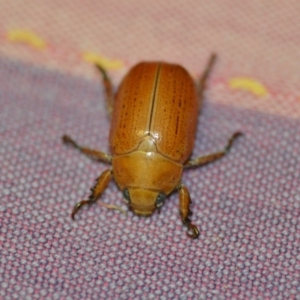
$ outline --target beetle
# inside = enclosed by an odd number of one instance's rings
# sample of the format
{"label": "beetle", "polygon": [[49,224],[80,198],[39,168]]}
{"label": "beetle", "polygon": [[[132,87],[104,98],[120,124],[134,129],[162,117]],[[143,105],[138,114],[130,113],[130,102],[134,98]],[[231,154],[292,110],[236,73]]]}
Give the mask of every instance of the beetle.
{"label": "beetle", "polygon": [[112,167],[104,171],[97,180],[88,199],[78,202],[73,210],[71,215],[74,221],[75,214],[82,206],[96,202],[103,192],[112,178],[116,181],[130,210],[141,216],[151,216],[156,209],[160,209],[163,205],[167,196],[172,192],[177,189],[179,193],[179,211],[183,223],[187,228],[187,235],[192,238],[198,238],[199,230],[190,220],[191,213],[190,208],[191,201],[188,189],[180,182],[184,168],[201,166],[221,158],[229,151],[234,141],[241,133],[237,132],[232,135],[224,149],[215,153],[191,159],[200,107],[206,82],[216,58],[216,54],[212,54],[205,70],[199,82],[198,91],[194,81],[187,71],[181,66],[163,62],[143,62],[136,65],[128,72],[114,96],[112,84],[106,72],[101,66],[97,66],[102,75],[108,111],[112,114],[109,139],[111,154],[81,146],[67,135],[62,136],[64,143],[71,145],[90,157],[112,165]]}

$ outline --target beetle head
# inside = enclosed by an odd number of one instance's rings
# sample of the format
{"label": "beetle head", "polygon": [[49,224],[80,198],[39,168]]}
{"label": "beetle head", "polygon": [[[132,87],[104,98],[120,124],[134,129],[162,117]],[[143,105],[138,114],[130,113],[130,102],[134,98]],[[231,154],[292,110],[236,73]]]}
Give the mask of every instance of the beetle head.
{"label": "beetle head", "polygon": [[164,192],[155,191],[146,189],[138,188],[125,188],[123,191],[124,200],[135,214],[142,216],[148,216],[152,215],[156,208],[160,208],[164,203],[166,196]]}

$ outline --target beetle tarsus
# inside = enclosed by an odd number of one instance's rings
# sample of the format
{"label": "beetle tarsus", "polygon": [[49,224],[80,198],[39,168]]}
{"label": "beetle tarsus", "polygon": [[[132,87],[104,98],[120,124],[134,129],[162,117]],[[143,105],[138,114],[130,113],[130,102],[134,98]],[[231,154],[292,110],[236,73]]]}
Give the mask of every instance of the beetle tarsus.
{"label": "beetle tarsus", "polygon": [[75,219],[75,215],[82,206],[87,204],[91,204],[95,201],[92,199],[88,199],[90,200],[85,200],[81,201],[75,205],[75,206],[72,212],[71,216],[74,221]]}
{"label": "beetle tarsus", "polygon": [[206,67],[199,80],[199,84],[198,91],[199,102],[200,106],[201,106],[203,98],[203,94],[206,87],[206,83],[208,78],[210,74],[217,57],[216,53],[212,53]]}
{"label": "beetle tarsus", "polygon": [[104,80],[109,80],[109,79],[107,75],[106,71],[101,65],[96,63],[95,65],[97,69],[101,72],[102,75]]}
{"label": "beetle tarsus", "polygon": [[71,216],[74,221],[74,219],[75,215],[78,211],[83,205],[92,204],[96,202],[97,200],[101,195],[107,186],[112,177],[112,171],[110,170],[106,170],[97,178],[96,183],[91,189],[91,193],[88,199],[89,200],[83,200],[77,203],[73,209]]}
{"label": "beetle tarsus", "polygon": [[217,58],[217,54],[216,53],[212,53],[211,55],[206,69],[208,73],[209,73]]}
{"label": "beetle tarsus", "polygon": [[234,141],[239,137],[245,135],[241,132],[235,132],[231,138],[229,139],[228,144],[225,149],[225,152],[228,153],[231,148]]}
{"label": "beetle tarsus", "polygon": [[105,90],[105,94],[106,100],[107,111],[109,115],[112,113],[113,109],[114,100],[114,96],[112,84],[109,77],[108,76],[106,71],[101,65],[97,64],[96,65],[97,69],[101,72],[102,76],[102,79]]}
{"label": "beetle tarsus", "polygon": [[239,132],[235,132],[229,140],[225,148],[222,150],[218,152],[210,154],[193,159],[190,160],[183,166],[187,168],[190,167],[200,167],[207,164],[211,163],[227,155],[231,148],[234,142],[238,137],[243,135],[243,133]]}
{"label": "beetle tarsus", "polygon": [[72,145],[74,147],[78,149],[79,147],[77,143],[69,136],[67,135],[63,135],[62,138],[63,142],[66,144]]}

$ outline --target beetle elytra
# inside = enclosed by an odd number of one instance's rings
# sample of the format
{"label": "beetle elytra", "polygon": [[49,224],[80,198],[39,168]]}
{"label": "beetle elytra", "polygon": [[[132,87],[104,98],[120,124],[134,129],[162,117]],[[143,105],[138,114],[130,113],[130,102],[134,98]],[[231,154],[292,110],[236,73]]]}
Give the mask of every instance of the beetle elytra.
{"label": "beetle elytra", "polygon": [[71,138],[67,135],[63,136],[63,141],[91,157],[113,166],[104,171],[96,181],[89,198],[78,203],[72,211],[72,219],[83,205],[94,203],[102,194],[109,182],[113,177],[123,193],[124,200],[135,214],[142,216],[149,216],[163,205],[166,198],[171,192],[177,189],[179,193],[179,211],[183,224],[188,228],[187,235],[192,238],[198,238],[199,230],[190,220],[190,205],[191,201],[188,189],[181,182],[183,169],[189,167],[198,167],[216,160],[224,156],[230,149],[234,141],[241,133],[237,132],[230,138],[226,147],[221,151],[194,159],[190,158],[193,149],[200,104],[202,100],[205,84],[216,57],[212,55],[205,71],[200,79],[198,90],[192,78],[184,68],[178,65],[159,62],[142,62],[133,67],[124,78],[116,94],[114,96],[111,82],[103,68],[97,66],[102,73],[108,111],[112,114],[109,140],[111,152],[110,154],[80,146]]}

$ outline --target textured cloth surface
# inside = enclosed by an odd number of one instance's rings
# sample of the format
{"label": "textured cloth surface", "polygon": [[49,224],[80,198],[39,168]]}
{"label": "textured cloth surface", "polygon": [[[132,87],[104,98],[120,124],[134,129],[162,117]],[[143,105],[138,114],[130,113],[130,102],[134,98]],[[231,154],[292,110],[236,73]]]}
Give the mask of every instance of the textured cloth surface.
{"label": "textured cloth surface", "polygon": [[[72,1],[26,1],[0,1],[0,258],[0,299],[300,299],[300,79],[299,60],[300,4],[296,1],[272,2],[210,1],[127,1],[126,5],[116,1]],[[184,65],[195,78],[199,76],[212,52],[216,52],[219,58],[211,76],[200,116],[193,156],[214,152],[224,147],[232,133],[239,130],[246,134],[237,140],[229,154],[220,161],[199,169],[187,170],[181,179],[191,192],[193,221],[201,230],[198,240],[187,238],[178,213],[178,193],[171,195],[159,214],[144,218],[107,209],[98,204],[82,209],[73,222],[69,216],[74,204],[87,197],[94,181],[108,166],[93,161],[61,143],[60,137],[66,133],[82,144],[108,152],[109,121],[106,116],[103,92],[99,76],[90,62],[99,60],[109,71],[115,86],[133,64],[141,60],[168,60]],[[122,194],[112,181],[100,199],[105,203],[123,207]]]}

